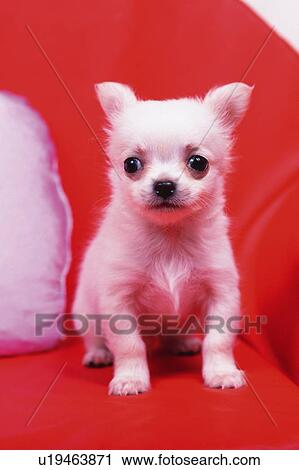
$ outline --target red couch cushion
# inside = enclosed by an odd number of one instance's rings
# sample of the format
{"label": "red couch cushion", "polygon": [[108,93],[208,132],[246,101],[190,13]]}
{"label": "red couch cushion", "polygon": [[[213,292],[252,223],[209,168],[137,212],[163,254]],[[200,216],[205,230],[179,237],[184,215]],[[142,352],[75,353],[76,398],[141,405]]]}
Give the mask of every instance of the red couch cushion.
{"label": "red couch cushion", "polygon": [[297,387],[282,373],[263,359],[242,341],[237,348],[238,365],[247,371],[249,386],[235,390],[211,390],[203,386],[200,370],[201,356],[187,357],[160,356],[150,358],[150,367],[152,375],[152,391],[136,397],[111,397],[107,395],[107,385],[112,376],[112,367],[101,369],[86,369],[81,366],[82,346],[79,341],[68,341],[59,349],[41,354],[1,360],[2,385],[0,394],[2,426],[0,432],[0,444],[1,448],[134,449],[271,448],[298,448],[299,438],[298,420],[299,398]]}

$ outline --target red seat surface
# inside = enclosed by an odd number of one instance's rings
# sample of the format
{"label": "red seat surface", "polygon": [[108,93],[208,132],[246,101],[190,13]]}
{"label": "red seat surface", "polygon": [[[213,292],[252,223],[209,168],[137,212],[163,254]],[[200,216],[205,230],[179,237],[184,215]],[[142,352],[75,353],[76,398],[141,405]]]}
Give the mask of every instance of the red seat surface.
{"label": "red seat surface", "polygon": [[[286,376],[259,356],[253,349],[241,342],[237,348],[238,365],[246,370],[249,386],[236,390],[207,390],[203,385],[200,372],[201,356],[188,357],[156,356],[149,359],[152,376],[152,391],[141,396],[121,397],[111,397],[107,395],[107,385],[112,376],[112,366],[101,370],[81,367],[82,345],[74,340],[66,343],[59,349],[40,355],[3,359],[1,370],[5,381],[1,387],[1,421],[6,424],[1,428],[1,448],[137,449],[256,448],[297,448],[299,440],[298,417],[299,400],[298,389]],[[58,380],[52,384],[61,370]]]}
{"label": "red seat surface", "polygon": [[299,147],[298,142],[299,56],[241,2],[226,0],[162,0],[105,0],[45,2],[12,0],[2,5],[0,36],[2,66],[0,80],[1,88],[26,96],[47,121],[58,150],[60,169],[65,190],[71,202],[75,222],[73,241],[74,260],[68,281],[69,307],[72,298],[78,266],[86,241],[92,233],[101,208],[106,203],[109,192],[105,175],[104,153],[95,138],[105,139],[100,129],[104,119],[93,92],[93,83],[108,80],[120,81],[132,85],[141,97],[158,99],[203,94],[214,85],[243,80],[256,86],[248,114],[239,128],[234,171],[228,180],[228,210],[232,219],[232,238],[241,274],[244,311],[253,321],[260,314],[269,319],[259,335],[252,330],[238,344],[237,361],[248,374],[249,386],[239,390],[208,390],[203,387],[200,372],[200,357],[189,358],[153,357],[150,361],[153,379],[153,391],[140,397],[108,397],[106,390],[112,369],[87,370],[80,366],[81,342],[69,339],[59,349],[38,355],[1,359],[0,411],[1,415],[0,446],[4,448],[299,448],[299,384],[298,241]]}

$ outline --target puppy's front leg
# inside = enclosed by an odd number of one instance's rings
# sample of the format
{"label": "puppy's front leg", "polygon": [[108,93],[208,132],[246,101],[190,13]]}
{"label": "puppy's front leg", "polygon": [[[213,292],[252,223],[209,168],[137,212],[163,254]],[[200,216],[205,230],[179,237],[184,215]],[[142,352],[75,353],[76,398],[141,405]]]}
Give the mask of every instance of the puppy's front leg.
{"label": "puppy's front leg", "polygon": [[134,326],[135,322],[132,323],[128,318],[133,318],[131,312],[122,310],[121,314],[117,323],[112,321],[105,329],[105,335],[108,346],[114,357],[114,376],[109,386],[109,394],[118,395],[136,395],[150,389],[150,381],[149,372],[146,355],[146,347],[136,327]]}
{"label": "puppy's front leg", "polygon": [[245,384],[244,373],[236,367],[233,354],[234,334],[229,331],[227,322],[230,317],[235,316],[239,316],[239,291],[234,279],[230,283],[228,274],[224,278],[228,284],[213,285],[213,292],[207,301],[207,310],[206,323],[207,333],[204,339],[202,348],[203,358],[203,377],[206,385],[213,388],[238,388]]}

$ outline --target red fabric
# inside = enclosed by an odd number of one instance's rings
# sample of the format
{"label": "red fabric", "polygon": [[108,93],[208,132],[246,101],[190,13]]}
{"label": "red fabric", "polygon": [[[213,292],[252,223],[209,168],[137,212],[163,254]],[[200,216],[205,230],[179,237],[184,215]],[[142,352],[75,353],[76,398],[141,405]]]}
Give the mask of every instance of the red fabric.
{"label": "red fabric", "polygon": [[[2,447],[157,448],[299,447],[298,412],[298,389],[291,380],[299,383],[298,266],[297,204],[299,193],[298,180],[298,129],[299,67],[298,56],[274,32],[267,42],[270,29],[240,2],[227,0],[208,1],[154,0],[91,0],[87,2],[11,1],[2,6],[0,36],[2,68],[0,78],[1,88],[26,96],[47,121],[58,149],[60,169],[64,186],[72,206],[75,222],[73,242],[74,262],[69,278],[69,300],[72,296],[78,264],[86,241],[92,232],[99,210],[105,203],[108,193],[103,152],[25,26],[29,26],[40,42],[97,135],[103,139],[100,129],[103,118],[93,91],[94,82],[113,80],[131,84],[142,98],[162,98],[201,94],[214,85],[241,80],[256,84],[251,107],[239,129],[234,172],[228,180],[228,209],[232,217],[232,235],[242,278],[244,310],[253,319],[258,315],[268,315],[268,322],[261,335],[246,335],[237,352],[238,362],[247,372],[252,386],[236,391],[215,391],[202,388],[198,358],[155,358],[151,360],[153,391],[143,396],[123,398],[108,397],[106,388],[112,368],[99,371],[83,369],[80,365],[80,345],[70,341],[57,350],[45,354],[1,360],[1,418],[0,442]],[[26,423],[66,359],[67,365],[30,424]],[[264,404],[277,424],[276,428],[264,408]]]}
{"label": "red fabric", "polygon": [[[207,390],[203,385],[200,372],[201,356],[185,357],[158,356],[150,358],[150,367],[152,375],[152,391],[143,395],[126,397],[108,397],[107,384],[112,377],[112,368],[96,369],[86,369],[81,366],[82,347],[79,342],[70,341],[60,349],[39,355],[1,360],[2,383],[1,388],[1,422],[6,424],[1,427],[0,448],[23,448],[140,449],[273,448],[298,448],[299,441],[298,418],[299,399],[297,386],[276,368],[270,365],[242,341],[237,348],[238,364],[246,369],[251,385],[237,390]],[[60,377],[48,393],[49,388],[66,361],[67,363]],[[28,426],[25,425],[39,407]],[[45,399],[39,408],[40,401],[46,395]]]}

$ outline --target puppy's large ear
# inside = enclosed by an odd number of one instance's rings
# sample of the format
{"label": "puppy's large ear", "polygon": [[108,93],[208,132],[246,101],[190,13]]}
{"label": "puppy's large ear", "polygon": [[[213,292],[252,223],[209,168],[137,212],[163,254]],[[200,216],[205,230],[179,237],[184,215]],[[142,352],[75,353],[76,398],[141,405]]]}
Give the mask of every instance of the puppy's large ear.
{"label": "puppy's large ear", "polygon": [[215,113],[217,118],[221,120],[223,124],[231,128],[234,128],[242,118],[247,109],[253,88],[246,84],[239,82],[233,83],[213,89],[209,92],[204,99],[204,101]]}
{"label": "puppy's large ear", "polygon": [[104,83],[96,84],[95,87],[96,93],[100,103],[105,113],[110,121],[115,116],[121,112],[125,107],[133,103],[137,100],[135,95],[131,88],[125,85],[119,83],[111,82],[102,82]]}

